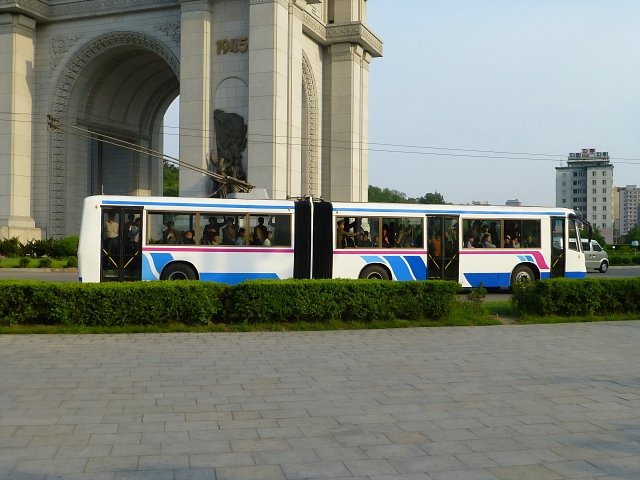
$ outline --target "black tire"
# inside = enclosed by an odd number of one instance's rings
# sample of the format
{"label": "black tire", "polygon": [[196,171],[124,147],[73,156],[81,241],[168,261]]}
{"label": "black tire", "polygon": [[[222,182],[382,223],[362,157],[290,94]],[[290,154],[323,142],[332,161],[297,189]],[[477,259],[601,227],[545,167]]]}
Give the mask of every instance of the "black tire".
{"label": "black tire", "polygon": [[359,277],[361,279],[369,279],[386,280],[390,280],[390,276],[388,271],[383,267],[379,265],[369,265],[362,270]]}
{"label": "black tire", "polygon": [[168,265],[162,272],[161,276],[161,280],[193,280],[197,279],[196,272],[189,265],[177,263]]}
{"label": "black tire", "polygon": [[515,284],[523,282],[535,282],[536,278],[531,268],[525,265],[518,265],[513,271],[511,277],[511,286],[513,287]]}
{"label": "black tire", "polygon": [[609,270],[608,269],[609,266],[607,261],[602,261],[600,265],[599,270],[601,273],[605,273]]}

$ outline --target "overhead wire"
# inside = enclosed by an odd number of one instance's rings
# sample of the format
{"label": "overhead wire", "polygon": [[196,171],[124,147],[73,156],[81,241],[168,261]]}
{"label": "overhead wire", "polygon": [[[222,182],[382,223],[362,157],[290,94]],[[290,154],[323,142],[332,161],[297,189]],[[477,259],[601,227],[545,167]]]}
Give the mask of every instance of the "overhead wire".
{"label": "overhead wire", "polygon": [[177,158],[149,148],[143,147],[134,143],[98,132],[62,122],[48,114],[48,125],[51,130],[57,130],[84,138],[98,140],[108,144],[127,149],[142,154],[161,159],[175,165],[189,169],[210,177],[221,183],[231,183],[235,185],[242,191],[248,192],[255,187],[248,183],[239,179],[222,174],[215,173],[180,160]]}
{"label": "overhead wire", "polygon": [[[481,159],[534,161],[563,162],[567,160],[567,154],[558,154],[475,149],[395,143],[371,142],[364,142],[354,145],[351,141],[331,139],[329,148],[333,150],[347,150],[362,149],[374,153],[389,153],[407,155]],[[291,145],[291,141],[300,141],[296,145],[302,148],[309,146],[303,141],[307,138],[301,137],[273,136],[249,132],[248,136],[255,144],[266,144],[286,146]],[[164,136],[171,136],[194,138],[198,138],[207,133],[199,129],[194,129],[187,127],[164,125]],[[640,158],[618,157],[610,156],[609,160],[619,164],[640,165]],[[0,121],[35,123],[31,120],[4,119],[0,117]],[[166,129],[178,130],[177,133],[167,132]],[[154,152],[158,155],[173,158],[159,152]],[[27,114],[18,114],[8,113],[12,115],[29,115]],[[96,132],[97,135],[105,136],[103,134]],[[8,112],[0,112],[0,116]],[[392,147],[390,148],[375,148],[377,147]]]}

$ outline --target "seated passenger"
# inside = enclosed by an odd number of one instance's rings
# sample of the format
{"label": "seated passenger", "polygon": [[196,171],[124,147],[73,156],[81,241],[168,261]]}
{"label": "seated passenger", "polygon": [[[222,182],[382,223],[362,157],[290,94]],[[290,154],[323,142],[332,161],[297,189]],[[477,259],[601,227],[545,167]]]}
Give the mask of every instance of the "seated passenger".
{"label": "seated passenger", "polygon": [[513,244],[513,248],[519,248],[521,247],[519,239],[516,235],[513,239],[512,244]]}
{"label": "seated passenger", "polygon": [[496,245],[491,242],[491,236],[488,232],[483,235],[482,242],[482,248],[496,248]]}
{"label": "seated passenger", "polygon": [[508,235],[506,236],[505,237],[504,248],[514,248],[513,242],[510,236]]}
{"label": "seated passenger", "polygon": [[245,228],[240,228],[238,232],[238,235],[235,242],[235,245],[242,246],[243,246],[248,244],[247,238],[248,236],[247,232]]}
{"label": "seated passenger", "polygon": [[267,233],[266,237],[263,242],[263,246],[271,246],[272,244],[272,233],[271,231],[267,231]]}
{"label": "seated passenger", "polygon": [[178,240],[176,231],[173,229],[174,223],[175,222],[169,221],[166,226],[167,227],[163,233],[163,243],[168,244],[173,244],[177,243],[177,239]]}
{"label": "seated passenger", "polygon": [[194,233],[193,230],[185,230],[181,239],[179,243],[182,244],[191,245],[195,245]]}
{"label": "seated passenger", "polygon": [[474,235],[469,235],[466,240],[464,246],[466,248],[475,248],[474,246],[475,240]]}

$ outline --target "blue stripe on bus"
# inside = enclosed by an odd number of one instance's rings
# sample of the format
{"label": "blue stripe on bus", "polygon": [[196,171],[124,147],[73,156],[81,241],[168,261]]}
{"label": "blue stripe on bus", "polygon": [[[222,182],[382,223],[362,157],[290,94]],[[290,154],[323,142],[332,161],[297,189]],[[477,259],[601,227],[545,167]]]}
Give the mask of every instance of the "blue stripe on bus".
{"label": "blue stripe on bus", "polygon": [[423,209],[414,209],[363,207],[344,207],[340,208],[336,207],[332,210],[339,217],[346,213],[367,212],[384,212],[414,214],[453,215],[498,215],[521,216],[537,216],[542,215],[547,216],[552,215],[565,217],[568,212],[562,211],[526,211],[522,212],[518,211],[486,210],[475,211],[469,210],[445,210]]}
{"label": "blue stripe on bus", "polygon": [[142,272],[141,276],[142,280],[157,280],[159,279],[153,271],[149,262],[149,260],[146,255],[142,255]]}
{"label": "blue stripe on bus", "polygon": [[565,272],[564,278],[576,279],[582,279],[586,278],[586,272]]}
{"label": "blue stripe on bus", "polygon": [[540,278],[543,279],[549,279],[551,278],[551,274],[550,271],[545,272],[543,271],[541,272],[540,273]]}
{"label": "blue stripe on bus", "polygon": [[173,255],[166,253],[159,252],[157,253],[151,253],[149,254],[153,263],[155,270],[160,274],[165,266],[174,259]]}
{"label": "blue stripe on bus", "polygon": [[245,204],[228,204],[208,203],[186,202],[172,202],[150,201],[138,201],[134,202],[126,200],[102,200],[101,205],[121,205],[134,207],[149,206],[176,207],[197,207],[220,208],[231,208],[244,209],[249,208],[265,210],[283,210],[294,209],[293,205],[267,205]]}
{"label": "blue stripe on bus", "polygon": [[510,287],[511,274],[507,271],[502,273],[465,273],[464,276],[468,282],[473,287],[478,287],[482,284],[483,287]]}
{"label": "blue stripe on bus", "polygon": [[262,272],[258,273],[254,272],[232,273],[207,273],[201,272],[199,276],[201,281],[211,281],[234,285],[247,280],[268,279],[279,279],[278,274],[271,272]]}
{"label": "blue stripe on bus", "polygon": [[404,258],[407,262],[416,280],[425,280],[427,277],[427,271],[425,263],[421,256],[404,256]]}
{"label": "blue stripe on bus", "polygon": [[393,273],[397,280],[402,281],[414,280],[410,270],[405,262],[402,257],[396,256],[384,256],[385,260],[390,264]]}

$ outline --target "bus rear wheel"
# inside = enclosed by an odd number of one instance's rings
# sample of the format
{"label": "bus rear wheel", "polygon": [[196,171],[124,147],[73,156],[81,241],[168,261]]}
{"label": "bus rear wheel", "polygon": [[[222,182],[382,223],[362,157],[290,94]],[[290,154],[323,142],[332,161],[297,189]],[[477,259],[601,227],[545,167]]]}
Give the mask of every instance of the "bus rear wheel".
{"label": "bus rear wheel", "polygon": [[536,280],[536,278],[531,268],[525,265],[521,265],[516,267],[513,272],[511,276],[511,286],[513,287],[515,284],[525,282],[532,282]]}
{"label": "bus rear wheel", "polygon": [[361,279],[368,279],[387,280],[391,280],[388,271],[383,267],[379,265],[369,265],[362,270],[359,277]]}
{"label": "bus rear wheel", "polygon": [[161,280],[194,280],[197,278],[194,270],[190,266],[183,264],[171,264],[164,269],[161,275]]}

